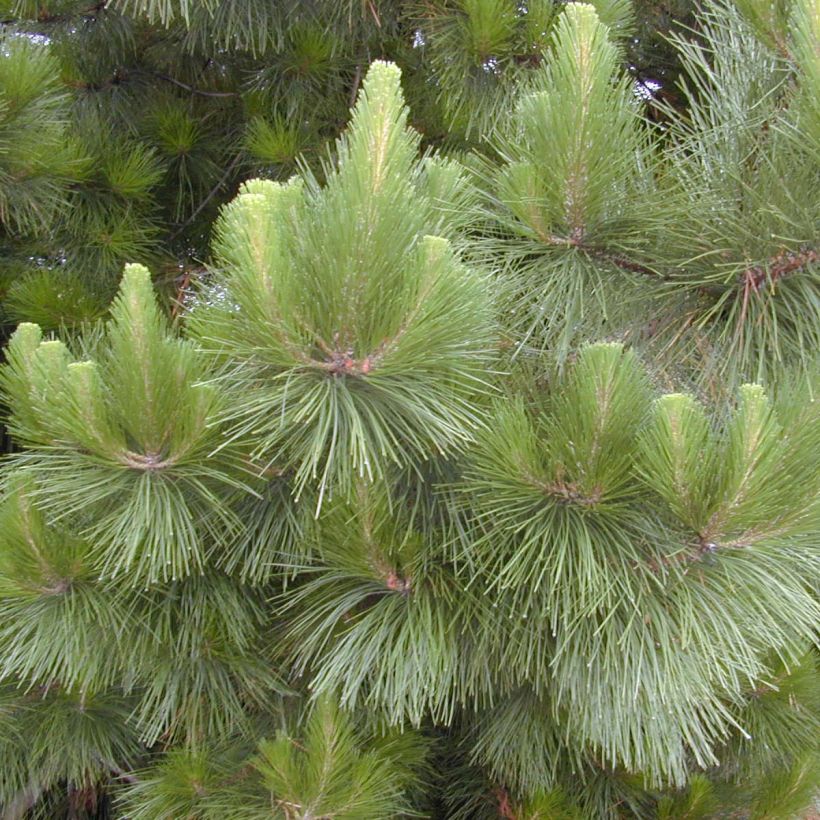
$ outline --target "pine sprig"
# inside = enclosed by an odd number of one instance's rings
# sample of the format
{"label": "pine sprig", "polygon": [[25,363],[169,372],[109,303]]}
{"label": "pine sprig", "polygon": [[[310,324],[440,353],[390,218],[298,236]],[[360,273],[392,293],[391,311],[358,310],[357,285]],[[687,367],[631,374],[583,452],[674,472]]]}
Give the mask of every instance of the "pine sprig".
{"label": "pine sprig", "polygon": [[492,619],[487,607],[437,558],[436,545],[442,534],[433,532],[428,537],[394,520],[388,500],[378,494],[374,497],[363,491],[354,507],[339,505],[325,514],[319,525],[314,557],[296,576],[297,586],[282,597],[282,612],[290,625],[289,634],[297,672],[311,674],[311,688],[317,695],[338,692],[343,707],[377,706],[390,724],[420,725],[428,713],[444,724],[452,721],[456,704],[490,695],[486,688],[488,669],[474,658],[480,629],[488,628]]}
{"label": "pine sprig", "polygon": [[31,448],[14,459],[18,470],[35,478],[34,498],[41,509],[54,519],[71,518],[93,546],[98,569],[109,575],[127,571],[135,583],[184,575],[203,569],[207,538],[215,542],[239,526],[228,501],[236,491],[249,489],[242,473],[248,474],[236,449],[222,450],[219,460],[208,458],[221,436],[210,424],[222,400],[212,388],[199,383],[206,373],[202,356],[191,344],[172,337],[157,307],[147,270],[132,265],[126,273],[96,360],[72,362],[68,349],[60,341],[42,341],[37,326],[23,324],[10,343],[9,362],[3,372],[3,386],[12,410],[9,426],[12,433]]}
{"label": "pine sprig", "polygon": [[560,17],[543,64],[529,79],[517,104],[515,116],[496,129],[490,140],[501,163],[488,166],[486,187],[489,200],[489,235],[475,243],[477,254],[499,270],[504,319],[518,347],[555,348],[560,359],[564,359],[580,334],[595,335],[609,318],[616,327],[616,316],[608,316],[614,305],[629,306],[631,299],[646,298],[661,278],[649,256],[648,240],[658,228],[659,215],[653,176],[652,141],[627,78],[619,73],[619,51],[591,6],[571,3]]}
{"label": "pine sprig", "polygon": [[338,161],[327,169],[324,188],[309,176],[281,185],[259,181],[247,184],[242,195],[226,210],[218,227],[217,250],[226,273],[215,290],[205,292],[188,322],[197,338],[221,357],[231,356],[232,368],[226,379],[242,397],[224,416],[235,438],[255,439],[254,457],[264,464],[274,461],[294,469],[297,490],[317,485],[320,505],[328,491],[350,492],[355,477],[384,478],[388,466],[413,466],[434,455],[464,448],[480,423],[472,402],[488,390],[483,373],[491,359],[492,325],[488,284],[459,262],[445,239],[424,235],[440,225],[435,205],[420,187],[421,168],[414,157],[419,141],[407,128],[396,67],[375,63],[368,76],[347,135],[338,143]]}
{"label": "pine sprig", "polygon": [[[716,3],[702,14],[705,43],[677,39],[685,72],[686,117],[674,118],[669,200],[677,205],[678,218],[665,235],[673,268],[668,275],[671,288],[688,296],[690,308],[670,322],[666,339],[674,356],[697,344],[699,358],[707,351],[701,378],[730,381],[773,379],[783,367],[796,364],[810,370],[817,345],[817,161],[810,158],[818,131],[803,102],[813,95],[811,72],[802,73],[784,42],[761,41],[734,5]],[[743,3],[744,15],[762,25],[763,3]],[[808,30],[797,24],[795,33],[805,45]]]}
{"label": "pine sprig", "polygon": [[[474,535],[465,537],[464,562],[500,609],[505,635],[499,668],[507,671],[506,686],[531,685],[537,697],[551,699],[551,719],[561,726],[564,740],[613,766],[641,772],[649,783],[684,784],[692,766],[711,767],[732,733],[749,733],[732,706],[742,700],[749,681],[766,679],[765,655],[774,648],[788,663],[798,660],[801,642],[811,638],[817,608],[803,575],[817,576],[810,535],[816,527],[818,487],[813,480],[796,492],[787,490],[815,470],[817,424],[797,422],[783,437],[776,410],[757,386],[744,386],[737,409],[719,422],[710,421],[690,396],[667,395],[654,402],[636,359],[616,345],[596,345],[582,351],[575,366],[553,388],[558,395],[542,408],[514,401],[497,409],[491,431],[480,438],[463,481],[473,509]],[[521,744],[502,738],[479,746],[484,760],[501,772],[527,771],[511,752]],[[552,788],[545,770],[529,779],[527,788]],[[525,722],[529,711],[506,713]],[[797,421],[784,407],[783,422]],[[512,722],[508,731],[526,731]]]}
{"label": "pine sprig", "polygon": [[379,737],[359,726],[331,700],[323,697],[297,721],[293,719],[272,737],[260,739],[255,755],[238,744],[220,746],[213,744],[204,749],[176,749],[163,756],[150,769],[140,772],[121,794],[121,805],[132,818],[173,818],[190,815],[209,820],[220,818],[266,818],[323,817],[335,820],[363,820],[374,817],[410,816],[414,814],[407,790],[417,784],[425,768],[427,752],[425,741],[413,732]]}
{"label": "pine sprig", "polygon": [[43,47],[20,37],[0,35],[0,47],[3,55],[0,61],[0,229],[11,234],[41,233],[48,228],[59,207],[66,203],[69,184],[82,177],[85,162],[77,140],[68,134],[68,98],[57,82],[58,64],[52,55]]}
{"label": "pine sprig", "polygon": [[127,603],[97,582],[89,544],[64,531],[47,526],[33,502],[30,485],[16,481],[5,499],[2,514],[2,554],[0,564],[0,642],[3,659],[0,676],[15,678],[21,685],[34,686],[41,682],[58,681],[68,689],[100,688],[117,682],[125,651],[122,626],[134,613]]}

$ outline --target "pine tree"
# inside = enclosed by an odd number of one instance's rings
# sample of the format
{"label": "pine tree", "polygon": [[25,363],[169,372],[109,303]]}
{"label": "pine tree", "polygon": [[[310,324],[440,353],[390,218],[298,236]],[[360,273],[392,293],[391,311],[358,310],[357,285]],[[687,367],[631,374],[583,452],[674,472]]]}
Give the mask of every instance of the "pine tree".
{"label": "pine tree", "polygon": [[[637,24],[627,3],[517,5],[478,0],[408,12],[401,4],[319,6],[149,2],[88,10],[87,28],[72,32],[74,3],[40,14],[54,35],[48,48],[20,36],[23,2],[0,52],[0,173],[11,182],[0,197],[0,221],[13,263],[30,267],[6,300],[8,315],[25,318],[8,341],[0,382],[13,447],[0,472],[0,803],[5,817],[203,818],[791,818],[811,805],[820,775],[820,672],[816,645],[820,431],[817,406],[820,18],[810,1],[709,0],[692,33],[675,36],[683,107],[665,101],[650,119],[623,68],[624,38]],[[101,77],[131,48],[131,75],[163,81],[149,108],[130,81],[108,85],[106,102],[70,99],[54,83],[55,59],[80,71],[92,43],[103,44]],[[215,221],[211,256],[181,300],[163,273],[177,239],[193,254],[226,188],[253,171]],[[247,118],[242,152],[219,124],[180,104],[180,82],[214,108],[256,104],[275,115]],[[308,127],[314,148],[336,135],[352,89],[356,106],[334,148],[294,161]],[[460,152],[436,151],[423,123],[437,122]],[[183,42],[188,79],[159,67]],[[403,54],[400,64],[365,59],[374,42]],[[203,69],[194,58],[214,44],[233,56]],[[257,88],[240,100],[232,84],[245,69]],[[295,53],[310,54],[310,73],[293,70]],[[250,168],[246,153],[265,149],[268,159]],[[355,28],[348,45],[327,45]]]}

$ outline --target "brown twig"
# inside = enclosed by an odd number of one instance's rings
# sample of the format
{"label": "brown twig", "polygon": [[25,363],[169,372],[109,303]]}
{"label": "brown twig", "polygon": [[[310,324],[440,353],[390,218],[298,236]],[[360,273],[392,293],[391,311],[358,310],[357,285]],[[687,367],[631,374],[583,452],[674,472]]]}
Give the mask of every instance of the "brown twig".
{"label": "brown twig", "polygon": [[175,319],[181,309],[183,303],[184,293],[190,282],[191,275],[191,271],[186,271],[183,275],[179,286],[177,289],[171,314],[172,319]]}
{"label": "brown twig", "polygon": [[585,492],[578,483],[565,481],[559,479],[552,481],[546,481],[535,476],[527,469],[522,467],[522,477],[526,483],[532,486],[561,504],[575,504],[581,506],[595,506],[601,502],[604,494],[602,488],[598,486],[594,487],[590,492]]}
{"label": "brown twig", "polygon": [[131,784],[136,784],[140,782],[139,778],[134,775],[130,774],[113,763],[109,761],[104,761],[100,761],[105,763],[118,779]]}
{"label": "brown twig", "polygon": [[578,243],[577,247],[585,252],[591,257],[596,258],[609,263],[623,270],[653,277],[657,279],[665,278],[660,274],[651,268],[624,255],[608,251],[605,249],[586,246]]}
{"label": "brown twig", "polygon": [[377,11],[372,1],[373,0],[367,0],[367,4],[376,24],[378,28],[381,28],[381,21]]}
{"label": "brown twig", "polygon": [[350,96],[349,103],[351,107],[355,104],[362,76],[362,68],[361,64],[357,64],[355,72]]}
{"label": "brown twig", "polygon": [[395,570],[391,570],[384,581],[388,589],[395,591],[406,597],[410,596],[412,583],[410,578],[400,576]]}
{"label": "brown twig", "polygon": [[499,816],[505,820],[517,820],[517,816],[510,799],[509,793],[507,791],[504,787],[499,786],[495,791],[495,795],[498,802],[498,806]]}
{"label": "brown twig", "polygon": [[556,236],[545,231],[542,226],[533,220],[531,215],[530,226],[535,232],[539,240],[548,245],[567,248],[574,248],[585,253],[590,257],[610,263],[623,270],[638,273],[656,278],[665,278],[660,274],[648,266],[617,253],[613,253],[603,248],[598,248],[583,244],[583,230],[575,227],[569,237]]}
{"label": "brown twig", "polygon": [[603,491],[600,487],[596,486],[589,492],[584,492],[580,486],[574,482],[567,482],[557,481],[546,485],[544,491],[555,498],[559,503],[570,504],[574,504],[582,506],[594,506],[600,503],[603,497]]}
{"label": "brown twig", "polygon": [[174,299],[170,318],[175,319],[183,308],[185,292],[190,284],[192,278],[197,274],[202,274],[206,272],[205,268],[197,267],[199,268],[190,268],[186,270],[180,278]]}
{"label": "brown twig", "polygon": [[743,271],[739,278],[740,283],[744,290],[744,297],[749,290],[757,291],[768,280],[773,284],[782,278],[790,274],[801,270],[818,261],[818,251],[812,248],[798,252],[783,250],[773,257],[764,265],[758,265],[750,267]]}

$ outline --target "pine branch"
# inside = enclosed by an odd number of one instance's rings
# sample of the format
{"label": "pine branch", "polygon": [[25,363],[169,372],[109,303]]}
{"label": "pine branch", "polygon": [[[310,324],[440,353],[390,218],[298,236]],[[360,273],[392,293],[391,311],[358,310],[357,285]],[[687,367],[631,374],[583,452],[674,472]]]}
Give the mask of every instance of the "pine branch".
{"label": "pine branch", "polygon": [[634,260],[624,255],[599,248],[590,247],[580,244],[578,247],[594,258],[596,258],[611,264],[625,271],[636,273],[651,277],[657,280],[662,280],[667,278],[656,270],[643,263]]}
{"label": "pine branch", "polygon": [[757,292],[761,286],[768,282],[774,286],[781,279],[793,273],[800,272],[811,265],[817,262],[820,257],[817,250],[809,248],[801,251],[791,251],[785,249],[774,256],[764,265],[758,265],[747,268],[739,275],[738,280],[741,286],[746,290],[751,289]]}
{"label": "pine branch", "polygon": [[224,92],[208,91],[194,87],[167,75],[155,72],[152,75],[198,96],[213,98],[232,98],[241,96],[239,92]]}
{"label": "pine branch", "polygon": [[518,820],[518,816],[512,802],[508,791],[503,786],[499,786],[495,791],[495,795],[498,805],[499,816],[505,820]]}
{"label": "pine branch", "polygon": [[361,63],[357,63],[355,71],[354,78],[350,92],[349,103],[351,107],[355,104],[356,99],[358,95],[360,85],[362,77],[362,67]]}
{"label": "pine branch", "polygon": [[239,165],[242,159],[242,155],[238,152],[232,161],[228,166],[222,176],[184,223],[171,234],[168,241],[172,241],[180,236],[195,220],[213,198],[221,189]]}
{"label": "pine branch", "polygon": [[115,775],[117,779],[129,784],[139,784],[140,780],[136,775],[132,774],[117,766],[111,761],[100,760],[99,762],[108,767]]}

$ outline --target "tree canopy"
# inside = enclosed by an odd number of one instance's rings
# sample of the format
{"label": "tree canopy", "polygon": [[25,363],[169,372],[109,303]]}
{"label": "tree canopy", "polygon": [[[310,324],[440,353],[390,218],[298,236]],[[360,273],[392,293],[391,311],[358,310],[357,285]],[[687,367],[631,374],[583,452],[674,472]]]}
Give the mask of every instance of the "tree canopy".
{"label": "tree canopy", "polygon": [[0,379],[8,441],[0,473],[0,800],[4,818],[331,819],[376,818],[794,818],[812,803],[820,776],[820,673],[817,654],[820,431],[817,402],[820,169],[820,16],[813,0],[709,0],[698,9],[609,0],[586,4],[473,0],[314,2],[100,2],[0,5],[0,270],[7,341]]}

